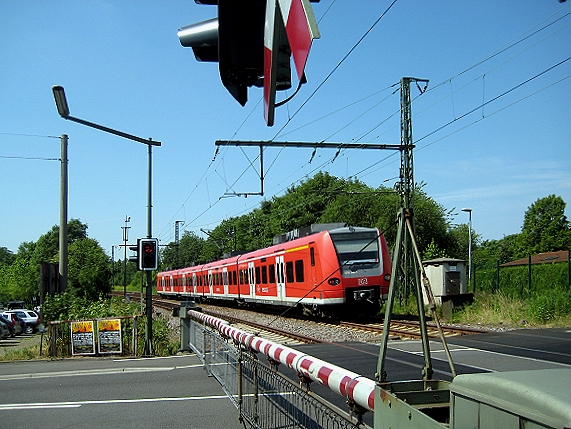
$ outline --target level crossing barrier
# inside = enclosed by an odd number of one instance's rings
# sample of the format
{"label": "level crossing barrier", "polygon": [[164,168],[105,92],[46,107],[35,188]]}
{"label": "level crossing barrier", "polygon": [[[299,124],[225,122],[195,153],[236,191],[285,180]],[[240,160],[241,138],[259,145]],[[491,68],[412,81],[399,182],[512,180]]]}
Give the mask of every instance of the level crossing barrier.
{"label": "level crossing barrier", "polygon": [[[207,372],[218,380],[225,392],[239,411],[240,420],[246,423],[248,427],[259,429],[288,428],[329,429],[348,429],[367,428],[361,421],[361,414],[356,417],[357,422],[353,422],[349,414],[318,398],[307,389],[302,388],[303,383],[295,383],[276,370],[277,361],[271,359],[269,366],[260,361],[255,350],[216,330],[212,329],[212,325],[199,316],[204,314],[191,310],[192,317],[183,324],[188,330],[188,345],[203,362]],[[231,328],[226,321],[212,317],[210,322]],[[240,331],[245,337],[254,335]]]}

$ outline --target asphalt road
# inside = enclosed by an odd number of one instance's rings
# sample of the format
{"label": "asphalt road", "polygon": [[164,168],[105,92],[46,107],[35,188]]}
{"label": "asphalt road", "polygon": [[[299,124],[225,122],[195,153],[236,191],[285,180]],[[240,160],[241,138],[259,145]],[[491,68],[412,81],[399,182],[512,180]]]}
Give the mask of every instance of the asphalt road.
{"label": "asphalt road", "polygon": [[120,359],[83,358],[51,361],[0,363],[0,427],[13,429],[22,428],[145,428],[154,427],[159,428],[234,429],[243,428],[238,419],[238,412],[215,379],[207,376],[197,356],[188,356],[158,359]]}

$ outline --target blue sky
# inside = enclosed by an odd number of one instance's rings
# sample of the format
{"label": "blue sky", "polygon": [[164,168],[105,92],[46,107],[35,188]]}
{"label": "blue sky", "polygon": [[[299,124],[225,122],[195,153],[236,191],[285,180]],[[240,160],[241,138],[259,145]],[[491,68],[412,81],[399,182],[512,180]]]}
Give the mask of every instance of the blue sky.
{"label": "blue sky", "polygon": [[[60,137],[69,134],[69,218],[79,218],[110,255],[112,246],[121,245],[125,216],[130,216],[130,242],[147,234],[147,146],[61,119],[57,113],[51,89],[53,85],[64,85],[72,116],[163,143],[153,150],[153,233],[164,245],[174,239],[174,221],[185,221],[182,230],[212,229],[223,219],[243,214],[321,170],[340,177],[355,177],[372,186],[393,185],[399,173],[398,153],[364,150],[319,150],[311,160],[312,149],[267,149],[264,154],[265,196],[229,197],[227,193],[259,193],[258,165],[256,148],[224,148],[214,157],[216,140],[250,140],[400,143],[398,82],[404,75],[431,80],[423,96],[413,87],[414,180],[425,183],[425,191],[443,206],[457,214],[453,222],[466,223],[468,216],[460,208],[473,208],[473,229],[485,239],[497,239],[520,231],[526,209],[538,199],[555,193],[571,204],[571,2],[519,0],[487,1],[399,1],[372,27],[392,2],[376,0],[323,0],[313,6],[322,37],[313,42],[306,69],[308,82],[293,100],[276,111],[276,126],[266,127],[263,117],[262,89],[250,88],[248,105],[241,107],[226,91],[219,79],[217,64],[196,62],[191,49],[180,46],[176,32],[181,27],[216,16],[216,7],[195,4],[192,0],[143,2],[98,0],[54,1],[0,2],[0,190],[0,245],[16,252],[21,242],[35,241],[59,221]],[[278,93],[278,101],[288,94]]]}

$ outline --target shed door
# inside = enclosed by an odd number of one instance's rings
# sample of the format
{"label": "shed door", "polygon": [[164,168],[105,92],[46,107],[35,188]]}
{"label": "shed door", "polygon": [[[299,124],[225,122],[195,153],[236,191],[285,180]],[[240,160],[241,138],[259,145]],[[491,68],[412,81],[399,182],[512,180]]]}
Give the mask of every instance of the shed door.
{"label": "shed door", "polygon": [[445,286],[446,290],[446,295],[456,295],[460,294],[460,272],[456,271],[452,271],[450,272],[446,272],[445,275],[446,282]]}

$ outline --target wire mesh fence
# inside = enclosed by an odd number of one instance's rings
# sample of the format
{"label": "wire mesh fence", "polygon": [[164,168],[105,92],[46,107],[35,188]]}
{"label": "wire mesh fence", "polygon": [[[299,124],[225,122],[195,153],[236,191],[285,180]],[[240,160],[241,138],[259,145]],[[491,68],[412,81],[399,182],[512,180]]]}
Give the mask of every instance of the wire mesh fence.
{"label": "wire mesh fence", "polygon": [[349,415],[312,395],[285,376],[262,362],[248,350],[243,349],[223,337],[219,333],[209,329],[193,319],[190,323],[190,347],[203,362],[208,373],[217,379],[226,393],[239,411],[240,418],[246,427],[258,429],[290,428],[327,429],[346,429],[367,428],[364,424],[354,423]]}

